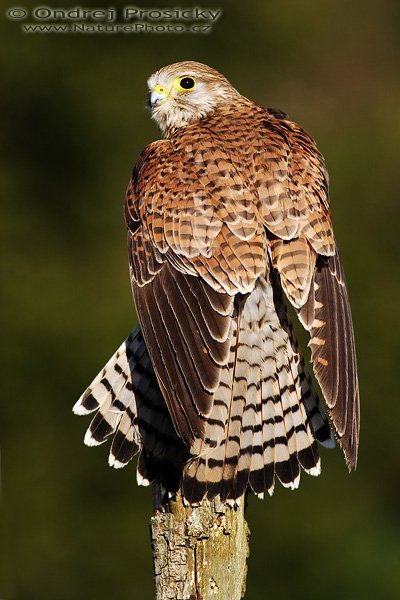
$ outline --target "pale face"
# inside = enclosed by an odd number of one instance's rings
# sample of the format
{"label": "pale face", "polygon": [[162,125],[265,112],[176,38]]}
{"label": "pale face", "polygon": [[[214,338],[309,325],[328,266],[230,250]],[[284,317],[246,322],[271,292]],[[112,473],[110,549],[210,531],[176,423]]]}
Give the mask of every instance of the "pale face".
{"label": "pale face", "polygon": [[198,120],[205,116],[219,106],[227,103],[239,95],[238,93],[224,77],[216,71],[202,64],[188,61],[183,63],[178,63],[162,68],[150,77],[148,81],[149,95],[149,105],[154,118],[163,131],[172,128],[176,128]]}

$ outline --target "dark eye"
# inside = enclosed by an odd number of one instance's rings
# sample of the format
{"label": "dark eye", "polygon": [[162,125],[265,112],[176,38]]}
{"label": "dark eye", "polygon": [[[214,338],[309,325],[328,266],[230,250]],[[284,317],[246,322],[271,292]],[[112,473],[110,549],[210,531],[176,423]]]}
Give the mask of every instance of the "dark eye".
{"label": "dark eye", "polygon": [[196,83],[194,79],[195,78],[190,77],[186,76],[188,77],[182,77],[179,82],[179,86],[183,89],[185,90],[189,90],[195,87]]}

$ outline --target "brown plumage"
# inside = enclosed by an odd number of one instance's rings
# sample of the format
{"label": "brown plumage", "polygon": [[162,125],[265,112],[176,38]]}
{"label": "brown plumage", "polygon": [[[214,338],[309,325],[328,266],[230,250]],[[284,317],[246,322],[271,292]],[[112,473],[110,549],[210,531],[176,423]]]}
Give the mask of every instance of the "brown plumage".
{"label": "brown plumage", "polygon": [[151,112],[166,137],[146,147],[135,166],[125,201],[131,281],[141,329],[133,333],[78,402],[74,410],[80,414],[99,410],[85,440],[89,444],[100,443],[115,432],[110,463],[121,467],[142,447],[138,468],[141,484],[159,477],[168,491],[175,491],[180,484],[188,501],[219,495],[236,500],[250,488],[256,493],[272,492],[275,475],[286,487],[298,486],[300,467],[312,474],[320,472],[317,441],[332,446],[332,435],[302,358],[285,307],[283,293],[296,310],[302,324],[309,330],[313,368],[328,407],[329,415],[350,469],[356,465],[359,424],[359,399],[352,322],[344,278],[331,226],[327,171],[313,140],[281,111],[262,108],[239,94],[221,74],[200,63],[186,62],[167,66],[149,78]]}

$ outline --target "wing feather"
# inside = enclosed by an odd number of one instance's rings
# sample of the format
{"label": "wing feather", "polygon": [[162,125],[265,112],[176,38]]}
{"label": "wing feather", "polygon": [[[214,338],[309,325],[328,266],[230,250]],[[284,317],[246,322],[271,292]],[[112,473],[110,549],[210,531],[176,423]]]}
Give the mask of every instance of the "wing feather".
{"label": "wing feather", "polygon": [[269,232],[268,236],[272,263],[279,273],[281,285],[288,299],[297,310],[300,321],[311,334],[310,344],[314,371],[329,409],[329,413],[350,469],[356,466],[359,434],[359,398],[353,328],[350,308],[343,271],[333,235],[329,209],[328,176],[323,159],[311,137],[296,124],[282,119],[266,122],[269,142],[265,149],[260,151],[258,161],[262,160],[269,168],[260,168],[258,176],[264,178],[260,188],[264,219]]}
{"label": "wing feather", "polygon": [[[228,358],[228,336],[234,297],[223,294],[217,294],[211,290],[197,277],[179,272],[153,245],[148,244],[147,252],[137,252],[143,245],[143,233],[140,227],[134,234],[129,233],[129,251],[132,286],[138,313],[146,342],[156,375],[171,413],[174,424],[182,439],[188,442],[202,435],[203,423],[202,417],[211,411],[213,395],[219,383],[220,368]],[[153,269],[155,262],[158,268]]]}
{"label": "wing feather", "polygon": [[311,300],[315,306],[314,320],[309,327],[311,335],[310,343],[311,355],[315,374],[319,383],[330,411],[330,415],[350,470],[356,466],[359,437],[359,393],[356,362],[356,356],[352,320],[347,290],[340,258],[338,252],[332,257],[319,257],[314,277],[314,296]]}

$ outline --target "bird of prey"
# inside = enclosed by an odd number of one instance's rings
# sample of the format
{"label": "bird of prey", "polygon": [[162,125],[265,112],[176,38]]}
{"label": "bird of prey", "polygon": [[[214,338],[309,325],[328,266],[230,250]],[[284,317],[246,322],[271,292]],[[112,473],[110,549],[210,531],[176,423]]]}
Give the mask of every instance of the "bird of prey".
{"label": "bird of prey", "polygon": [[[85,436],[86,445],[97,445],[112,437],[109,465],[122,468],[138,452],[137,480],[143,486],[157,479],[170,494],[180,489],[189,503],[220,495],[223,501],[237,500],[249,490],[262,497],[265,490],[272,494],[276,477],[286,488],[297,488],[301,469],[314,476],[320,473],[318,444],[331,447],[336,436],[350,470],[356,466],[359,432],[359,400],[353,328],[344,276],[331,224],[327,169],[313,139],[281,110],[265,108],[242,96],[221,73],[203,64],[188,61],[163,67],[149,78],[149,108],[164,137],[148,145],[139,157],[127,191],[125,208],[132,289],[140,325],[135,328],[73,408],[76,414],[96,413]],[[300,350],[287,310],[289,306],[310,335],[311,363],[327,408],[326,416]]]}

